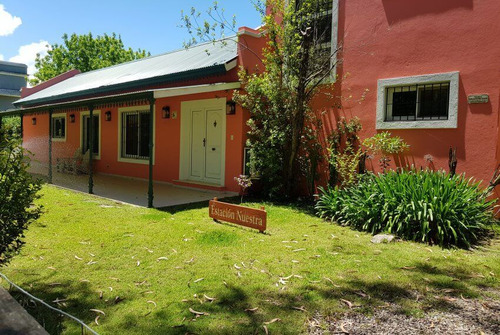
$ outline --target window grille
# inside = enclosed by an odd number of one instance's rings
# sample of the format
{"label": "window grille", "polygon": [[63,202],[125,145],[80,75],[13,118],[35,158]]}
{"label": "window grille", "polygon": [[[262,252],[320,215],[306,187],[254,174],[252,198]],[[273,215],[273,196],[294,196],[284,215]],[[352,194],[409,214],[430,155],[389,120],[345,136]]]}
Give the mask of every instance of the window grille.
{"label": "window grille", "polygon": [[61,117],[53,117],[52,120],[52,138],[59,139],[64,139],[66,135],[65,134],[65,119],[67,119],[63,116],[59,116]]}
{"label": "window grille", "polygon": [[449,107],[450,85],[449,81],[440,83],[419,84],[386,88],[385,121],[406,121],[429,120],[447,120]]}
{"label": "window grille", "polygon": [[150,154],[149,151],[149,126],[150,118],[149,111],[135,111],[133,112],[126,112],[122,113],[122,141],[121,154],[122,158],[143,159],[148,159]]}

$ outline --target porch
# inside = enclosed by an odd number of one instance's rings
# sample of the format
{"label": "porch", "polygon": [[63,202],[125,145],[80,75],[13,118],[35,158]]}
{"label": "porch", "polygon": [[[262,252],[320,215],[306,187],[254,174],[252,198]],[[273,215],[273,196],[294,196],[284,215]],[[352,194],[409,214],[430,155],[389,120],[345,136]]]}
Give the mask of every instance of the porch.
{"label": "porch", "polygon": [[[148,180],[96,173],[93,176],[93,194],[118,201],[138,206],[148,207]],[[220,199],[228,197],[237,196],[238,194],[234,192],[198,189],[181,186],[178,186],[163,182],[153,182],[154,192],[154,207],[159,208],[205,201],[211,200],[215,197]],[[86,193],[88,193],[88,186],[89,176],[84,174],[76,175],[58,172],[54,169],[52,173],[52,184],[58,186]],[[46,179],[48,167],[44,164],[37,164],[33,162],[29,172]]]}

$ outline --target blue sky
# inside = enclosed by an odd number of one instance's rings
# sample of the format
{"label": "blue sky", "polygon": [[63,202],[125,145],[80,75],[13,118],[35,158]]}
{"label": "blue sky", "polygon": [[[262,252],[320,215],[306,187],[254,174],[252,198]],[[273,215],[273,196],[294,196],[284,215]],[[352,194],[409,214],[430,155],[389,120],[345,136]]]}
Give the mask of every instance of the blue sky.
{"label": "blue sky", "polygon": [[[34,70],[34,59],[37,52],[44,52],[46,44],[62,43],[61,36],[65,33],[85,34],[90,32],[94,35],[110,34],[114,32],[120,35],[126,47],[139,48],[149,51],[154,55],[180,48],[189,37],[186,29],[177,27],[181,24],[181,9],[188,13],[193,6],[202,12],[213,4],[213,0],[144,0],[140,1],[124,0],[89,0],[85,1],[75,0],[0,0],[0,60],[14,61],[28,64],[30,75]],[[237,26],[256,27],[260,25],[260,18],[250,0],[218,0],[219,7],[224,8],[227,19],[231,19],[233,14],[237,16]]]}

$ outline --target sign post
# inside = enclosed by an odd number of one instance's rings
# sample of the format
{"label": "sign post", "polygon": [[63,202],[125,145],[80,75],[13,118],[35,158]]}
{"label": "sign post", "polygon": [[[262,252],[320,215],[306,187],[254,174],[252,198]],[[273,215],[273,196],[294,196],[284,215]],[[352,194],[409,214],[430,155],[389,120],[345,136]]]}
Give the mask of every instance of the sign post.
{"label": "sign post", "polygon": [[255,209],[247,207],[220,202],[215,198],[209,202],[209,216],[215,220],[224,221],[259,230],[259,232],[264,233],[266,229],[267,219],[267,213],[264,207],[260,209]]}

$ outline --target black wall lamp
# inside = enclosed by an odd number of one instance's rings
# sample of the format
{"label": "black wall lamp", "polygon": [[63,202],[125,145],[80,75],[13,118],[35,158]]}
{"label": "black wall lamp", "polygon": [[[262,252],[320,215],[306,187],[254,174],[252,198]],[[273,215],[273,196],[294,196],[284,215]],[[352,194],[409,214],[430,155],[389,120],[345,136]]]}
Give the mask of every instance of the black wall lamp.
{"label": "black wall lamp", "polygon": [[32,120],[32,125],[36,125],[36,117],[33,117]]}
{"label": "black wall lamp", "polygon": [[106,113],[105,111],[105,121],[111,121],[111,111],[107,111]]}
{"label": "black wall lamp", "polygon": [[236,111],[236,103],[232,100],[228,100],[226,104],[226,115],[234,115]]}
{"label": "black wall lamp", "polygon": [[69,115],[70,123],[74,123],[75,121],[75,115],[73,114],[71,114]]}
{"label": "black wall lamp", "polygon": [[165,119],[169,119],[170,117],[170,107],[168,106],[164,106],[162,109],[162,118]]}

